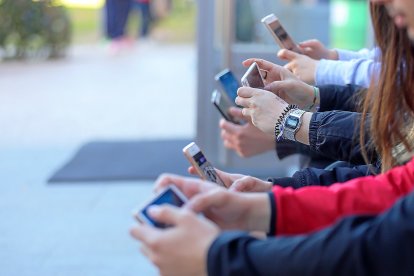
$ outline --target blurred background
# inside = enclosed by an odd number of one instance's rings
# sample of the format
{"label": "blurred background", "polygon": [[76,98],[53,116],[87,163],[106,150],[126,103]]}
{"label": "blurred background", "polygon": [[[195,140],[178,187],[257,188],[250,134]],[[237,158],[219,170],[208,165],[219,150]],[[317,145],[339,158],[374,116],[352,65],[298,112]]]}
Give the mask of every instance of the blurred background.
{"label": "blurred background", "polygon": [[[279,49],[259,20],[264,16],[274,12],[295,41],[317,38],[329,46],[354,50],[372,46],[372,32],[370,28],[367,1],[359,0],[297,0],[198,0],[109,0],[0,0],[0,218],[0,275],[157,275],[157,270],[139,253],[139,245],[128,236],[128,229],[134,224],[131,211],[151,197],[153,180],[163,171],[185,174],[188,164],[182,155],[182,147],[195,140],[216,167],[263,177],[290,174],[300,166],[297,155],[279,161],[272,152],[244,160],[224,148],[219,136],[218,121],[220,116],[210,102],[211,90],[218,88],[213,76],[224,68],[230,68],[238,78],[245,72],[240,61],[250,57],[261,57],[283,65],[275,56]],[[115,25],[121,32],[114,35],[107,31]],[[143,24],[148,24],[148,30],[143,32]]]}

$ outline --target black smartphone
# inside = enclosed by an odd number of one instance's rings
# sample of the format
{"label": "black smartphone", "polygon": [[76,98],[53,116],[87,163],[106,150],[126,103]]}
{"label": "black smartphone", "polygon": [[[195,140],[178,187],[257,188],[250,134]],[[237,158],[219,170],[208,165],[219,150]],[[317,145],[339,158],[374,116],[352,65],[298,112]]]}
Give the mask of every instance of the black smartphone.
{"label": "black smartphone", "polygon": [[154,198],[147,203],[141,208],[137,211],[134,211],[134,216],[138,221],[160,228],[165,228],[169,227],[169,225],[155,221],[148,214],[148,209],[150,206],[157,205],[169,204],[178,207],[182,207],[188,200],[186,196],[174,185],[170,185],[163,190]]}
{"label": "black smartphone", "polygon": [[224,91],[232,102],[234,102],[237,96],[237,91],[240,86],[239,82],[238,81],[235,77],[233,73],[228,69],[225,69],[216,75],[215,78],[221,85]]}
{"label": "black smartphone", "polygon": [[235,124],[241,124],[241,121],[238,120],[232,116],[229,112],[229,108],[233,106],[235,106],[226,96],[221,94],[218,90],[214,90],[212,94],[211,101],[224,118],[225,119]]}

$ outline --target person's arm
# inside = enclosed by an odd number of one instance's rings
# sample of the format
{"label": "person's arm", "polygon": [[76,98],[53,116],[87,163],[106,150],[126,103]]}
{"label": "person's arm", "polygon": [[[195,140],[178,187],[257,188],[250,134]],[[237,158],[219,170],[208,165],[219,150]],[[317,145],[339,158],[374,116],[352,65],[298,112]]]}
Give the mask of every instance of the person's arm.
{"label": "person's arm", "polygon": [[412,275],[414,271],[414,263],[411,258],[414,254],[414,195],[413,193],[397,203],[389,210],[383,214],[375,216],[356,216],[345,218],[334,226],[310,235],[304,235],[292,237],[280,237],[263,240],[258,239],[241,232],[225,232],[218,236],[210,247],[207,256],[207,263],[208,275],[356,275]]}
{"label": "person's arm", "polygon": [[396,200],[412,191],[414,186],[414,159],[405,165],[394,168],[386,173],[376,176],[369,176],[355,179],[345,183],[332,185],[328,187],[313,186],[295,190],[291,188],[273,187],[273,193],[275,197],[276,207],[276,234],[298,234],[307,233],[327,226],[333,223],[340,217],[353,214],[376,214],[385,210],[391,206]]}
{"label": "person's arm", "polygon": [[372,59],[355,59],[347,61],[333,60],[323,60],[325,59],[319,61],[316,67],[314,80],[317,86],[329,84],[343,85],[352,84],[358,85],[364,87],[369,87],[372,78],[377,78],[380,71],[381,63],[376,61]]}
{"label": "person's arm", "polygon": [[282,187],[290,187],[294,189],[297,189],[309,186],[329,186],[335,183],[340,183],[344,182],[360,177],[368,176],[379,172],[379,168],[371,165],[359,165],[361,166],[347,167],[339,167],[332,170],[319,169],[315,168],[307,168],[300,170],[296,172],[290,177],[269,178],[268,181],[273,183],[275,185]]}
{"label": "person's arm", "polygon": [[319,107],[319,112],[336,110],[349,111],[353,112],[358,110],[358,105],[360,97],[360,93],[364,88],[360,86],[354,85],[323,85],[318,87],[319,89],[319,98],[317,102]]}

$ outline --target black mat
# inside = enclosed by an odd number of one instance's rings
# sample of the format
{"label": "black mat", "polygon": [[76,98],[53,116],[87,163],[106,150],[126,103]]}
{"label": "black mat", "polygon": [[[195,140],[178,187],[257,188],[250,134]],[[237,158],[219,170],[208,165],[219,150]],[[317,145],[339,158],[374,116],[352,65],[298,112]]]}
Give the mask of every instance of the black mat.
{"label": "black mat", "polygon": [[159,174],[166,172],[186,175],[189,164],[182,152],[182,148],[192,141],[188,140],[163,140],[161,141],[103,141],[91,142],[81,147],[71,160],[58,170],[53,175],[49,180],[50,183],[71,182],[108,181],[149,180],[155,180]]}

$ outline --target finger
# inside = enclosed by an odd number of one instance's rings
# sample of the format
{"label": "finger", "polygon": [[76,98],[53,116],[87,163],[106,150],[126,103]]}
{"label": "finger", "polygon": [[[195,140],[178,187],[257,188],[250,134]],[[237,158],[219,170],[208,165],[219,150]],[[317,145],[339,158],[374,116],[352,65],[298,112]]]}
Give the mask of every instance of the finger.
{"label": "finger", "polygon": [[236,148],[232,142],[230,141],[232,140],[226,139],[223,141],[224,148],[225,147],[229,149],[236,150]]}
{"label": "finger", "polygon": [[278,67],[279,66],[271,62],[262,59],[254,58],[250,58],[252,59],[248,59],[243,62],[243,65],[247,67],[251,65],[252,63],[256,62],[258,66],[261,70],[270,71],[276,67]]}
{"label": "finger", "polygon": [[[251,107],[251,102],[250,98],[248,98],[238,97],[240,96],[236,97],[236,103],[240,106],[247,108]],[[244,114],[243,111],[242,114]]]}
{"label": "finger", "polygon": [[165,204],[161,205],[155,205],[151,206],[148,208],[148,212],[149,216],[158,222],[170,225],[177,225],[180,220],[183,216],[183,212],[180,211],[180,208],[171,205]]}
{"label": "finger", "polygon": [[242,110],[243,116],[247,117],[251,117],[251,115],[253,111],[249,108],[243,108]]}
{"label": "finger", "polygon": [[230,134],[233,134],[237,132],[241,126],[233,124],[233,123],[226,121],[224,122],[220,122],[220,127],[223,131],[224,130]]}
{"label": "finger", "polygon": [[160,234],[160,230],[154,227],[152,227],[146,224],[139,224],[131,229],[130,232],[131,236],[136,239],[147,245],[152,243],[154,240],[158,239]]}
{"label": "finger", "polygon": [[[238,89],[237,94],[237,95],[245,98],[249,98],[249,97],[253,96],[255,90],[254,88],[246,87],[242,87]],[[236,103],[237,105],[237,102]]]}
{"label": "finger", "polygon": [[228,198],[228,193],[224,190],[220,189],[216,189],[209,192],[208,193],[200,194],[191,199],[184,207],[192,210],[196,213],[202,212],[209,209],[214,207],[218,207],[226,203]]}
{"label": "finger", "polygon": [[233,183],[229,189],[231,191],[242,192],[246,192],[251,190],[251,183],[247,181],[246,181],[242,179],[244,178],[237,180]]}
{"label": "finger", "polygon": [[286,83],[283,81],[275,81],[271,83],[267,85],[266,85],[264,89],[273,93],[277,95],[278,95],[278,92],[284,89],[285,89]]}
{"label": "finger", "polygon": [[319,46],[320,44],[320,42],[316,39],[309,39],[311,40],[307,40],[299,43],[299,46],[303,48],[314,48]]}
{"label": "finger", "polygon": [[190,166],[187,171],[188,171],[189,174],[193,175],[198,176],[197,170],[192,166]]}
{"label": "finger", "polygon": [[298,54],[292,51],[285,49],[283,49],[279,51],[277,55],[281,59],[290,61],[300,56],[300,54]]}

